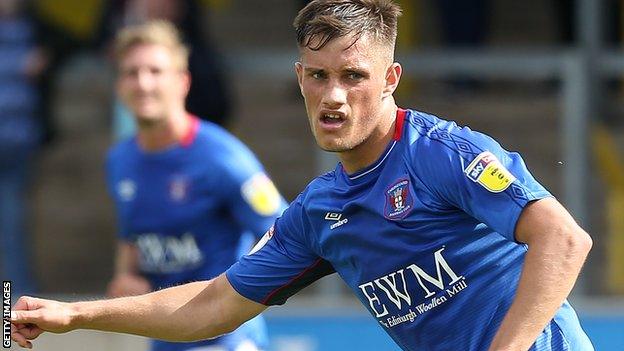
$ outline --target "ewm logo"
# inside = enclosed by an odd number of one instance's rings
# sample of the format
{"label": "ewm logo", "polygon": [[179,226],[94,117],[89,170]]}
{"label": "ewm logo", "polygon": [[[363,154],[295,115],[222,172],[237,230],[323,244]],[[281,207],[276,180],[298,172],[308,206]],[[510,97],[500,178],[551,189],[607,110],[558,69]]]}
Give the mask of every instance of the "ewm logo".
{"label": "ewm logo", "polygon": [[11,325],[10,321],[11,309],[11,281],[3,281],[3,310],[2,308],[3,314],[3,348],[11,348]]}
{"label": "ewm logo", "polygon": [[140,264],[143,271],[151,273],[174,273],[192,269],[200,266],[204,259],[204,257],[192,233],[186,233],[179,237],[162,235],[155,233],[140,234],[136,240],[136,244],[140,252]]}
{"label": "ewm logo", "polygon": [[[360,290],[369,303],[370,311],[378,318],[383,318],[378,321],[388,328],[406,322],[412,322],[420,315],[448,301],[468,286],[464,276],[457,274],[451,267],[442,254],[444,246],[433,253],[435,272],[432,276],[416,264],[412,264],[404,268],[360,285]],[[400,314],[403,310],[403,314],[394,315],[393,312]]]}

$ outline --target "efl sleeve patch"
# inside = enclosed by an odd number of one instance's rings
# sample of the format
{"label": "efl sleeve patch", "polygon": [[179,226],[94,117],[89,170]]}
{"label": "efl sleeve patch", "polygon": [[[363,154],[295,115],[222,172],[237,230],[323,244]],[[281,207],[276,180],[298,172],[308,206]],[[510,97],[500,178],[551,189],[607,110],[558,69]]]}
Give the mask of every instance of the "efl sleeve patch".
{"label": "efl sleeve patch", "polygon": [[244,199],[259,215],[268,216],[275,214],[280,208],[281,200],[279,193],[271,180],[263,173],[257,173],[242,184],[241,191]]}
{"label": "efl sleeve patch", "polygon": [[496,193],[501,192],[508,188],[516,179],[501,163],[496,157],[495,155],[488,151],[485,151],[478,155],[468,166],[464,171],[468,178],[475,182],[479,183],[489,191]]}

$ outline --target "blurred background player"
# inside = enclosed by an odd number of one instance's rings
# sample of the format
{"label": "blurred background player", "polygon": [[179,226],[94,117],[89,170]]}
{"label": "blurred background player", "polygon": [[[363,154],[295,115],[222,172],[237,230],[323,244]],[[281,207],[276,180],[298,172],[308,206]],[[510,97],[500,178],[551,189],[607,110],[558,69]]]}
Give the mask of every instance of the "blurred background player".
{"label": "blurred background player", "polygon": [[[102,17],[96,39],[96,46],[107,48],[117,31],[124,26],[144,23],[151,20],[163,20],[173,23],[181,34],[181,38],[190,50],[188,68],[192,81],[190,89],[185,101],[186,110],[200,117],[227,128],[232,107],[231,96],[224,73],[222,59],[208,35],[204,36],[207,18],[201,16],[202,8],[197,0],[117,0],[106,2],[103,6]],[[130,112],[117,100],[113,107],[113,132],[115,137],[120,140],[134,134],[136,127]]]}
{"label": "blurred background player", "polygon": [[1,0],[0,5],[0,244],[0,271],[3,280],[12,280],[15,292],[34,292],[35,286],[30,265],[31,259],[25,224],[25,214],[27,210],[27,186],[34,158],[40,139],[39,93],[36,84],[38,78],[46,66],[46,60],[42,50],[38,45],[37,28],[26,7],[26,2],[18,0]]}
{"label": "blurred background player", "polygon": [[[225,271],[242,254],[248,252],[256,237],[264,234],[284,208],[285,203],[251,151],[233,136],[213,123],[203,121],[185,110],[184,102],[189,90],[190,78],[187,69],[188,49],[181,43],[174,25],[163,21],[153,21],[146,24],[127,27],[116,37],[115,52],[118,65],[117,94],[135,117],[137,136],[121,142],[110,151],[107,163],[109,189],[114,198],[118,214],[120,238],[114,279],[109,284],[108,295],[112,297],[141,294],[154,290],[198,280],[210,279]],[[216,339],[194,343],[170,343],[154,340],[152,350],[196,350],[205,346],[214,346],[200,350],[244,351],[266,349],[267,338],[262,319],[254,319],[236,331]]]}

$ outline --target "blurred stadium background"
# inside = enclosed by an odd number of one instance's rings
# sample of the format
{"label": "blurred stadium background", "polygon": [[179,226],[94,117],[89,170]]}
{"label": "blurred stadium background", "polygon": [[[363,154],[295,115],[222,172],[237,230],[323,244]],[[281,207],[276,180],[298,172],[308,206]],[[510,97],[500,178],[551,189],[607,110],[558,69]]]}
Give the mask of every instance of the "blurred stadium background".
{"label": "blurred stadium background", "polygon": [[[624,37],[624,0],[529,0],[463,1],[449,7],[437,6],[452,1],[430,0],[401,0],[406,14],[401,18],[398,58],[406,70],[397,96],[400,105],[430,112],[495,136],[507,149],[521,152],[537,178],[564,202],[594,238],[593,250],[571,299],[598,350],[624,350],[624,55],[621,50]],[[54,80],[52,102],[56,137],[41,149],[33,174],[29,220],[32,260],[41,295],[71,300],[101,297],[112,274],[115,237],[115,222],[111,203],[106,192],[103,168],[104,155],[111,142],[111,98],[113,71],[104,55],[90,45],[104,0],[36,0],[35,9],[39,18],[62,30],[78,43]],[[206,34],[223,55],[230,88],[234,97],[234,110],[228,127],[255,151],[289,201],[315,176],[332,165],[333,156],[319,153],[310,134],[292,68],[297,56],[291,22],[302,1],[280,0],[199,0]],[[306,290],[283,307],[268,310],[273,351],[398,350],[336,277],[328,277]],[[36,350],[145,350],[144,339],[103,333],[76,332],[64,337],[44,336],[36,345]],[[475,21],[447,29],[449,19],[471,18]],[[473,37],[460,38],[466,28],[476,31]]]}

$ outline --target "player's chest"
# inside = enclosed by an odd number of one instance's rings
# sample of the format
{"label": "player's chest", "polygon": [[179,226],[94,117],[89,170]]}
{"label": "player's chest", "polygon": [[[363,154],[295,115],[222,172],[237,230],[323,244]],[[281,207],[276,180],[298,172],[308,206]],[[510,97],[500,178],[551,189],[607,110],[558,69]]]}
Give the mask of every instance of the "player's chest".
{"label": "player's chest", "polygon": [[336,192],[326,197],[332,201],[319,201],[307,212],[313,221],[314,233],[319,254],[331,262],[337,270],[343,269],[350,272],[357,272],[361,276],[374,276],[379,273],[412,263],[415,257],[422,257],[432,254],[441,248],[460,245],[475,227],[476,221],[463,212],[451,206],[444,208],[440,207],[434,196],[407,171],[402,172],[395,169],[388,174],[382,173],[374,181],[350,188],[351,192]]}
{"label": "player's chest", "polygon": [[192,223],[209,213],[217,212],[219,205],[219,195],[211,190],[203,174],[190,170],[179,170],[173,169],[167,172],[161,171],[148,171],[132,168],[118,173],[112,184],[119,213],[126,221],[139,227],[149,227],[165,225],[173,227],[177,225]]}
{"label": "player's chest", "polygon": [[434,208],[429,195],[408,173],[394,179],[380,181],[348,200],[326,209],[315,208],[314,215],[323,219],[315,222],[319,254],[330,263],[385,327],[390,328],[400,323],[387,319],[394,315],[398,320],[413,321],[418,307],[424,315],[426,309],[432,309],[455,296],[468,287],[468,277],[475,254],[461,255],[463,248],[470,246],[477,223],[463,212],[453,208]]}

